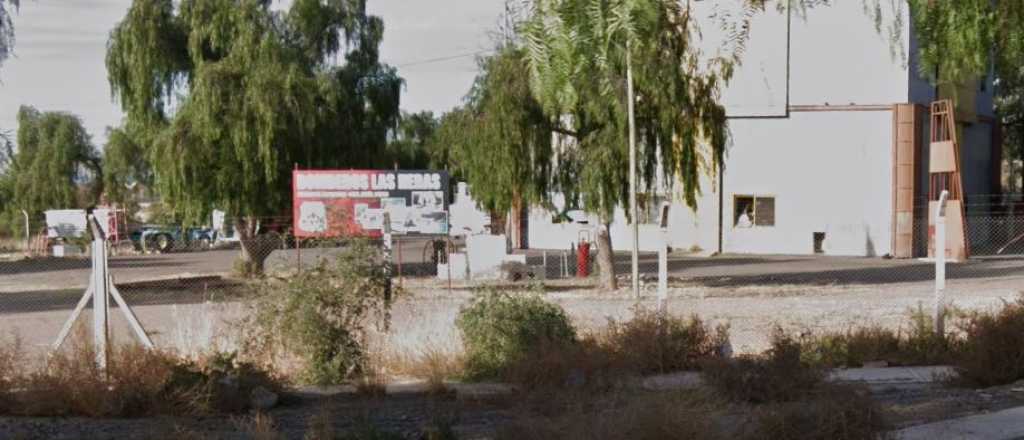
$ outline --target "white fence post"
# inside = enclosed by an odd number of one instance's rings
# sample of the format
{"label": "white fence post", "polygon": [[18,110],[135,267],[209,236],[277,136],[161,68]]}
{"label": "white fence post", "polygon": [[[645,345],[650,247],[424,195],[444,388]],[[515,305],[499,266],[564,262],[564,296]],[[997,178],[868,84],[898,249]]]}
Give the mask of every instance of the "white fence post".
{"label": "white fence post", "polygon": [[92,271],[89,286],[69,318],[64,325],[52,347],[53,351],[59,349],[70,333],[74,323],[91,298],[93,305],[93,341],[96,358],[96,362],[102,371],[106,369],[107,365],[109,334],[109,300],[112,296],[124,315],[127,321],[145,347],[152,349],[154,345],[144,330],[136,317],[114,284],[108,270],[108,255],[105,236],[95,219],[90,215],[88,219],[93,238],[91,249],[91,255]]}
{"label": "white fence post", "polygon": [[937,335],[944,335],[944,319],[945,315],[944,296],[944,292],[946,281],[946,217],[945,215],[946,203],[949,193],[944,190],[940,196],[939,205],[936,213],[935,244],[935,278],[934,309],[933,314],[934,330]]}
{"label": "white fence post", "polygon": [[[107,275],[106,244],[102,234],[94,225],[93,230],[92,254],[93,309],[93,322],[94,344],[97,365],[101,369],[105,369],[107,364],[108,318],[109,279]],[[89,222],[91,227],[93,222]]]}

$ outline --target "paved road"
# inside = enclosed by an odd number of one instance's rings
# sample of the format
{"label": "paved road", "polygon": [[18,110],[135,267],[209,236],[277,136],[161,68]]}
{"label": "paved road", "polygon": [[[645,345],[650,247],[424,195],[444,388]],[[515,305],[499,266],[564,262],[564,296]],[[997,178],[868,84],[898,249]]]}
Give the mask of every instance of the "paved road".
{"label": "paved road", "polygon": [[[147,280],[186,278],[230,274],[239,253],[238,249],[222,249],[198,252],[179,252],[155,255],[125,256],[114,256],[109,259],[110,272],[117,283],[129,283]],[[0,293],[78,289],[84,289],[89,281],[91,262],[86,258],[42,258],[37,259],[14,261],[0,261]],[[295,267],[300,258],[304,266],[313,263],[317,258],[331,255],[339,249],[326,247],[315,249],[302,249],[298,252],[294,249],[273,251],[267,261],[268,268]],[[398,241],[397,246],[401,249],[407,273],[424,272],[423,251],[427,240],[422,238],[410,238]]]}
{"label": "paved road", "polygon": [[[916,260],[889,260],[877,258],[802,256],[763,256],[729,255],[707,258],[673,255],[668,263],[671,276],[688,282],[717,287],[775,284],[844,285],[883,284],[927,281],[934,278],[933,264]],[[187,252],[158,255],[111,257],[110,270],[117,283],[130,283],[146,280],[187,278],[229,274],[238,255],[238,250],[227,249],[202,252]],[[66,258],[51,258],[0,263],[0,293],[81,289],[89,282],[90,264],[88,259]],[[1024,257],[1011,258],[972,260],[966,263],[949,265],[946,273],[950,279],[1024,278]],[[431,264],[424,262],[425,238],[405,238],[396,244],[396,257],[402,257],[402,276],[432,276],[437,272]],[[563,262],[562,251],[542,251],[532,250],[527,252],[528,265],[544,266],[547,278],[561,278],[566,272],[573,276],[576,264],[571,254]],[[337,252],[337,248],[325,248],[274,251],[266,262],[269,268],[295,267],[300,259],[304,266]],[[651,253],[641,253],[641,272],[650,276],[657,274],[657,256]],[[630,270],[629,253],[617,253],[616,269],[619,274],[628,274]]]}

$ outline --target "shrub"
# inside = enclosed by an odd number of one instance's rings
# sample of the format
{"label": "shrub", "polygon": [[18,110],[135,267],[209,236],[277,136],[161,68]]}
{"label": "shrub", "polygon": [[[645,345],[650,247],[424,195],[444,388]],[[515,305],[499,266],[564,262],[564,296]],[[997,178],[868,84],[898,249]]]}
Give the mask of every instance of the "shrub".
{"label": "shrub", "polygon": [[21,342],[20,338],[14,337],[10,342],[0,339],[0,413],[5,413],[11,410],[14,403],[14,392],[16,385],[22,381],[22,377],[24,366],[22,361],[23,357]]}
{"label": "shrub", "polygon": [[957,372],[961,380],[973,385],[985,387],[1006,384],[1024,379],[1024,294],[1014,302],[1006,304],[1004,308],[997,313],[976,313],[969,315],[963,327],[964,337],[959,343],[954,363]]}
{"label": "shrub", "polygon": [[623,362],[628,369],[638,374],[646,374],[698,369],[703,361],[720,356],[728,343],[728,328],[723,326],[713,329],[705,325],[699,317],[693,316],[688,320],[670,315],[638,308],[633,319],[624,323],[610,322],[609,328],[601,338],[601,342],[613,357]]}
{"label": "shrub", "polygon": [[19,389],[8,393],[8,406],[0,408],[0,413],[31,416],[131,417],[164,414],[206,414],[216,412],[239,412],[249,409],[252,389],[261,386],[271,391],[280,391],[278,383],[271,375],[250,365],[236,363],[231,355],[219,355],[204,361],[204,366],[182,361],[168,354],[133,346],[111,349],[105,374],[95,363],[95,353],[88,344],[75,345],[69,352],[59,352],[50,357],[41,370],[21,375],[11,386]]}
{"label": "shrub", "polygon": [[745,355],[732,360],[713,360],[706,363],[701,374],[710,386],[734,401],[756,403],[793,401],[806,396],[824,382],[824,370],[801,359],[802,345],[797,341],[777,328],[773,333],[771,347],[765,354],[758,356]]}
{"label": "shrub", "polygon": [[835,332],[806,337],[801,340],[804,361],[827,368],[848,367],[862,367],[866,362],[883,361],[895,365],[933,365],[945,363],[950,359],[949,340],[935,333],[932,317],[921,307],[908,311],[908,324],[906,333],[896,332],[877,326],[861,328],[845,332]]}
{"label": "shrub", "polygon": [[392,286],[379,249],[364,241],[353,241],[347,245],[334,260],[323,260],[314,268],[306,270],[284,281],[266,279],[261,286],[250,318],[242,324],[247,333],[245,351],[251,355],[272,362],[283,354],[299,359],[301,366],[300,379],[315,384],[338,384],[360,376],[366,367],[366,348],[370,327],[374,322],[381,331],[388,327],[392,301],[398,290]]}
{"label": "shrub", "polygon": [[879,327],[868,327],[854,330],[843,333],[837,332],[808,337],[802,340],[803,356],[805,361],[827,368],[848,367],[862,367],[865,363],[875,361],[885,361],[894,363],[899,354],[903,344],[897,334],[887,329]]}
{"label": "shrub", "polygon": [[512,364],[527,358],[531,351],[542,344],[572,346],[576,341],[576,332],[565,312],[557,305],[546,302],[535,294],[511,295],[505,293],[490,291],[478,295],[466,306],[461,309],[456,320],[466,351],[466,375],[471,379],[499,378],[506,373]]}
{"label": "shrub", "polygon": [[594,389],[607,389],[615,387],[625,378],[641,375],[698,369],[705,361],[721,357],[728,342],[728,329],[724,326],[712,329],[695,316],[689,319],[685,319],[638,308],[632,320],[621,322],[611,321],[606,329],[582,338],[577,344],[566,344],[560,341],[542,341],[531,348],[526,356],[510,364],[504,378],[527,388],[573,386]]}
{"label": "shrub", "polygon": [[743,437],[753,440],[767,439],[788,440],[865,440],[886,438],[889,427],[878,404],[869,397],[866,390],[845,386],[830,385],[806,400],[769,405],[756,408],[751,422]]}

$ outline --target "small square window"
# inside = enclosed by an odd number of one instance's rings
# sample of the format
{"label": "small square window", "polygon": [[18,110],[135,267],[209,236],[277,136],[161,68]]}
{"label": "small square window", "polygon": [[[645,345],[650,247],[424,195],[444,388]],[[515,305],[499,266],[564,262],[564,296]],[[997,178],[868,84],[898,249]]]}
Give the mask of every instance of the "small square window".
{"label": "small square window", "polygon": [[768,227],[775,226],[775,197],[739,195],[734,197],[734,226],[738,228],[748,228],[756,226],[763,227]]}

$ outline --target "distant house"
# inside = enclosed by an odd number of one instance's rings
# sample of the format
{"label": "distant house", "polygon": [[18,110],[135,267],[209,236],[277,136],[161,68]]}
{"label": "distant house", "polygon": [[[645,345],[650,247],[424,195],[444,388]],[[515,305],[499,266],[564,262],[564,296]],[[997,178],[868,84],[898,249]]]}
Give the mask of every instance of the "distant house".
{"label": "distant house", "polygon": [[[916,257],[924,253],[927,228],[929,104],[952,93],[940,91],[919,76],[911,19],[904,10],[905,29],[899,38],[908,59],[892,55],[889,38],[876,32],[873,20],[863,13],[861,2],[845,1],[807,11],[806,20],[794,12],[769,10],[754,20],[751,38],[739,70],[722,97],[728,111],[731,140],[722,172],[702,183],[703,192],[695,212],[673,199],[670,214],[670,245],[676,249],[702,250],[706,253],[805,254]],[[959,118],[964,124],[961,142],[964,193],[969,197],[1000,192],[1001,148],[993,115],[992,75],[957,91]],[[578,239],[579,231],[595,228],[597,218],[555,223],[549,210],[533,209],[525,222],[529,247],[566,249]],[[641,250],[655,250],[660,239],[654,211],[664,198],[656,194],[641,214]],[[615,249],[629,249],[632,238],[630,228],[620,208],[610,229]],[[896,246],[894,237],[912,235],[913,243]],[[897,146],[903,146],[902,168],[896,166]],[[706,16],[715,2],[697,2]]]}

